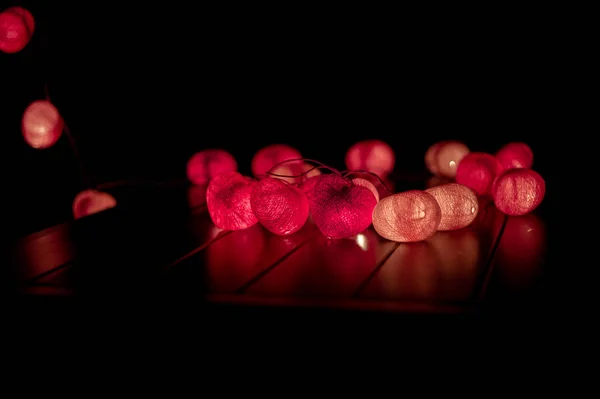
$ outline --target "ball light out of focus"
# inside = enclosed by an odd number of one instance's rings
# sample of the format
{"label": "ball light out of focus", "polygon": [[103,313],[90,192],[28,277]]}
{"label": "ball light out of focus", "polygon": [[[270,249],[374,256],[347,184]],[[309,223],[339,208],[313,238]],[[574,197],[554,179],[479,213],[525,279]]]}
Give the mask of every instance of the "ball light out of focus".
{"label": "ball light out of focus", "polygon": [[346,168],[350,171],[365,170],[374,173],[383,178],[388,176],[393,170],[395,165],[395,155],[393,149],[386,143],[380,140],[364,140],[356,143],[349,148],[346,154],[345,159]]}
{"label": "ball light out of focus", "polygon": [[200,185],[206,184],[216,176],[221,173],[230,172],[236,172],[238,167],[236,160],[229,152],[219,149],[207,149],[194,154],[189,160],[187,164],[187,177],[193,184]]}
{"label": "ball light out of focus", "polygon": [[477,195],[481,196],[486,195],[491,195],[492,186],[501,169],[500,164],[496,158],[490,154],[479,152],[471,152],[464,157],[459,163],[456,175],[456,182],[466,186],[475,191]]}
{"label": "ball light out of focus", "polygon": [[502,212],[508,215],[518,216],[528,214],[537,208],[541,203],[545,195],[546,188],[544,179],[536,172],[530,169],[524,169],[512,169],[505,172],[498,178],[494,184],[492,193],[495,206]]}
{"label": "ball light out of focus", "polygon": [[328,238],[337,239],[352,237],[368,228],[372,220],[372,213],[377,201],[371,190],[365,187],[354,184],[348,179],[336,174],[320,175],[312,191],[309,202],[310,208],[314,222],[321,232]]}
{"label": "ball light out of focus", "polygon": [[287,235],[295,233],[302,228],[308,219],[309,211],[308,199],[302,191],[296,187],[277,178],[266,178],[255,184],[251,196],[251,204],[253,212],[260,223],[268,230],[277,235]]}
{"label": "ball light out of focus", "polygon": [[273,144],[260,149],[254,156],[251,162],[251,166],[252,172],[255,177],[263,176],[277,164],[289,160],[303,158],[299,151],[292,147],[284,144]]}
{"label": "ball light out of focus", "polygon": [[531,149],[527,144],[520,142],[515,142],[504,145],[496,154],[496,157],[500,163],[502,171],[519,168],[531,168],[533,164],[533,153]]}
{"label": "ball light out of focus", "polygon": [[430,188],[425,191],[432,195],[437,201],[441,210],[441,220],[438,229],[439,231],[454,230],[460,229],[469,225],[476,219],[479,208],[479,202],[475,192],[465,186],[455,183],[449,183]]}
{"label": "ball light out of focus", "polygon": [[82,191],[76,196],[73,202],[72,207],[74,218],[77,219],[90,215],[115,207],[117,204],[116,199],[110,194],[92,189]]}
{"label": "ball light out of focus", "polygon": [[218,228],[225,230],[242,230],[252,226],[259,221],[254,214],[251,205],[251,194],[254,186],[257,182],[236,172],[227,172],[219,175],[212,179],[207,188],[206,198],[208,211],[213,222]]}
{"label": "ball light out of focus", "polygon": [[6,53],[11,54],[16,53],[24,49],[30,41],[35,29],[35,22],[33,17],[27,9],[18,6],[11,7],[0,13],[0,50]]}
{"label": "ball light out of focus", "polygon": [[440,206],[435,198],[430,194],[424,191],[416,190],[412,190],[392,195],[380,200],[373,212],[372,218],[373,226],[379,235],[389,240],[399,242],[415,242],[422,241],[435,234],[440,224],[442,215]]}
{"label": "ball light out of focus", "polygon": [[425,155],[425,163],[428,170],[437,177],[454,178],[456,175],[458,166],[460,162],[470,151],[466,145],[458,141],[444,141],[433,144],[427,151]]}
{"label": "ball light out of focus", "polygon": [[64,122],[56,107],[50,102],[46,100],[39,100],[33,102],[28,106],[23,114],[21,128],[23,136],[28,145],[37,149],[45,149],[51,147],[57,142],[61,135],[64,127]]}
{"label": "ball light out of focus", "polygon": [[303,161],[291,161],[272,168],[271,172],[274,176],[291,184],[301,184],[312,177],[320,175],[321,171],[312,165]]}

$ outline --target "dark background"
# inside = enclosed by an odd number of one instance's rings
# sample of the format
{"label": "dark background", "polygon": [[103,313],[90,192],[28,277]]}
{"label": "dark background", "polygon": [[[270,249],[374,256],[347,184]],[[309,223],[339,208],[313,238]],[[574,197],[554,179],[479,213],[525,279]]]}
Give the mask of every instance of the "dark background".
{"label": "dark background", "polygon": [[560,166],[555,157],[559,144],[553,137],[564,134],[565,119],[559,105],[563,98],[561,77],[565,43],[558,24],[545,28],[543,10],[511,12],[507,10],[484,11],[476,18],[465,10],[392,10],[280,8],[259,9],[228,5],[219,7],[190,2],[167,2],[127,8],[116,3],[51,1],[8,1],[2,6],[23,5],[33,13],[37,24],[32,41],[20,54],[0,54],[0,65],[3,72],[1,130],[7,204],[4,222],[15,235],[27,234],[71,217],[71,203],[76,193],[85,188],[81,167],[64,135],[52,149],[34,150],[25,144],[20,133],[20,119],[28,103],[44,97],[44,84],[71,130],[83,162],[83,168],[94,184],[124,179],[156,181],[185,178],[185,163],[194,152],[211,146],[227,149],[237,158],[242,172],[249,173],[251,156],[264,145],[280,142],[297,147],[303,155],[342,169],[346,149],[357,140],[376,138],[386,140],[396,149],[398,171],[417,172],[424,170],[423,157],[429,145],[441,139],[463,140],[472,150],[493,152],[509,141],[526,141],[535,152],[534,166],[548,181],[548,195],[544,206],[557,206]]}

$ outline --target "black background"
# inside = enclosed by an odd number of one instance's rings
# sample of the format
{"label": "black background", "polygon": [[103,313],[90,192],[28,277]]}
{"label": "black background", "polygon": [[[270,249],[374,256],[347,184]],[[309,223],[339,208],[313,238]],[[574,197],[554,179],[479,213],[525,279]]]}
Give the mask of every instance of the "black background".
{"label": "black background", "polygon": [[[378,138],[393,145],[398,159],[397,170],[422,171],[425,149],[440,139],[462,139],[472,150],[493,152],[509,141],[526,141],[535,152],[534,168],[548,180],[548,201],[557,204],[560,167],[554,156],[559,144],[553,137],[564,134],[566,120],[558,104],[563,100],[561,75],[565,43],[558,24],[544,28],[542,11],[510,13],[511,19],[503,18],[504,9],[472,15],[476,11],[431,9],[422,11],[345,9],[271,8],[262,9],[225,5],[220,8],[192,2],[146,3],[129,9],[116,3],[49,1],[10,1],[5,6],[22,5],[30,9],[38,23],[31,43],[20,54],[0,54],[0,64],[3,72],[1,130],[3,136],[4,192],[9,202],[4,219],[16,236],[25,234],[70,218],[72,198],[85,187],[82,168],[94,184],[123,179],[167,180],[185,178],[185,163],[194,152],[209,147],[225,148],[236,156],[242,172],[249,173],[250,159],[261,146],[279,142],[297,147],[303,155],[342,169],[346,149],[357,140]],[[53,148],[34,151],[25,144],[20,133],[20,116],[30,102],[44,97],[44,85],[70,127],[83,163],[81,167],[64,135]]]}

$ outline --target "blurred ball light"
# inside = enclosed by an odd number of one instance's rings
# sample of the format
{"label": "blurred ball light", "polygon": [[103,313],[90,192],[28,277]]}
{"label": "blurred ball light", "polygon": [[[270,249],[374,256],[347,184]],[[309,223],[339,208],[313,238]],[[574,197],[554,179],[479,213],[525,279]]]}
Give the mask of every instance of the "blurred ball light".
{"label": "blurred ball light", "polygon": [[23,115],[21,128],[24,139],[31,147],[38,149],[45,149],[51,147],[57,142],[61,135],[64,127],[64,122],[56,107],[50,102],[46,100],[38,100],[30,104],[26,109]]}
{"label": "blurred ball light", "polygon": [[256,177],[264,175],[275,165],[288,160],[302,158],[302,156],[299,151],[285,144],[273,144],[260,149],[254,156],[251,163],[252,174]]}
{"label": "blurred ball light", "polygon": [[258,220],[252,211],[251,202],[251,195],[253,187],[257,182],[236,172],[227,172],[219,175],[212,179],[207,188],[207,207],[213,223],[218,227],[224,230],[241,230],[252,226],[258,222]]}
{"label": "blurred ball light", "polygon": [[464,156],[470,152],[469,148],[464,144],[458,141],[451,140],[447,140],[433,144],[427,151],[425,155],[425,163],[428,170],[433,174],[440,177],[455,178],[458,165]]}
{"label": "blurred ball light", "polygon": [[380,140],[364,140],[356,143],[349,148],[346,154],[345,161],[346,166],[349,171],[364,170],[375,173],[381,177],[387,177],[393,171],[395,164],[395,155],[393,149],[386,143]]}
{"label": "blurred ball light", "polygon": [[479,208],[479,203],[476,194],[469,188],[463,185],[455,183],[448,183],[425,190],[436,199],[441,209],[441,220],[438,229],[440,231],[460,229],[469,225],[476,219]]}
{"label": "blurred ball light", "polygon": [[227,151],[219,149],[207,149],[194,154],[189,160],[187,164],[187,177],[193,184],[202,185],[207,183],[220,173],[229,172],[236,172],[238,167],[235,158]]}
{"label": "blurred ball light", "polygon": [[21,51],[30,41],[35,29],[35,22],[33,17],[29,11],[21,7],[11,7],[0,13],[0,50],[6,53],[12,54]]}
{"label": "blurred ball light", "polygon": [[505,214],[517,216],[530,213],[540,205],[545,195],[546,188],[544,179],[536,172],[530,169],[512,169],[505,172],[498,178],[493,187],[493,197],[496,207]]}
{"label": "blurred ball light", "polygon": [[504,146],[495,154],[500,164],[503,171],[506,170],[518,168],[531,168],[533,164],[533,153],[531,149],[527,144],[520,142],[513,142]]}
{"label": "blurred ball light", "polygon": [[491,194],[492,186],[500,171],[501,167],[497,159],[493,156],[489,154],[480,152],[471,152],[464,157],[459,163],[456,176],[456,182],[466,186],[475,191],[477,195],[481,195]]}
{"label": "blurred ball light", "polygon": [[441,218],[441,209],[435,198],[430,194],[424,191],[412,190],[389,196],[379,201],[373,212],[372,219],[374,227],[378,234],[389,240],[399,242],[415,242],[422,241],[435,234],[440,224]]}
{"label": "blurred ball light", "polygon": [[74,218],[77,219],[103,211],[107,209],[115,207],[117,204],[116,199],[110,194],[92,189],[82,191],[76,196],[73,202],[72,207]]}

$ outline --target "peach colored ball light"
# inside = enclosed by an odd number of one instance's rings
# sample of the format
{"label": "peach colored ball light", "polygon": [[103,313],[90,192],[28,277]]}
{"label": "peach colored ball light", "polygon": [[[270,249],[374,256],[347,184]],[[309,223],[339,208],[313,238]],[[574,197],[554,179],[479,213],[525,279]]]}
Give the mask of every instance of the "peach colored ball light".
{"label": "peach colored ball light", "polygon": [[64,127],[64,122],[56,107],[50,102],[46,100],[38,100],[30,104],[26,109],[23,115],[21,127],[23,136],[26,142],[32,147],[38,149],[45,149],[51,147],[57,142],[61,135]]}
{"label": "peach colored ball light", "polygon": [[321,171],[310,164],[303,161],[292,162],[282,164],[272,169],[271,172],[278,178],[292,184],[300,184],[306,181],[312,177],[320,175]]}
{"label": "peach colored ball light", "polygon": [[466,145],[458,141],[442,141],[431,146],[426,153],[425,158],[425,162],[426,166],[431,173],[439,177],[454,178],[456,175],[457,169],[460,162],[470,151]]}
{"label": "peach colored ball light", "polygon": [[76,196],[73,202],[72,207],[74,218],[77,219],[90,215],[115,207],[117,204],[116,199],[110,194],[92,189],[82,191]]}
{"label": "peach colored ball light", "polygon": [[347,169],[351,171],[364,170],[375,173],[382,178],[387,176],[393,171],[395,164],[395,155],[393,149],[386,143],[380,140],[364,140],[356,143],[349,148],[346,154],[345,161]]}
{"label": "peach colored ball light", "polygon": [[207,149],[194,154],[188,161],[186,169],[188,179],[194,184],[199,185],[207,184],[208,182],[221,173],[237,171],[238,166],[234,157],[227,151],[220,149]]}
{"label": "peach colored ball light", "polygon": [[533,164],[533,152],[527,144],[520,142],[512,142],[504,146],[496,153],[496,157],[500,163],[503,171],[506,170],[518,168],[531,168]]}
{"label": "peach colored ball light", "polygon": [[455,183],[448,183],[425,190],[434,197],[440,206],[442,216],[438,230],[442,231],[459,229],[468,226],[476,219],[479,208],[479,202],[475,193],[470,189],[463,185]]}
{"label": "peach colored ball light", "polygon": [[412,190],[392,195],[380,200],[373,212],[372,218],[373,226],[379,235],[389,240],[399,242],[416,242],[425,240],[435,234],[441,222],[441,209],[436,199],[430,194],[424,191],[416,190]]}
{"label": "peach colored ball light", "polygon": [[516,216],[524,215],[529,213],[536,209],[541,203],[545,195],[546,188],[544,179],[536,172],[530,169],[519,168],[506,171],[495,181],[492,192],[494,203],[499,210],[507,215]]}
{"label": "peach colored ball light", "polygon": [[283,144],[273,144],[260,149],[254,156],[251,162],[251,167],[253,175],[256,177],[262,176],[272,169],[273,166],[281,162],[294,159],[303,158],[300,152],[291,146]]}

